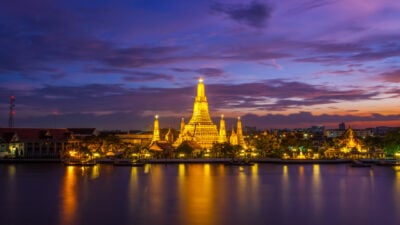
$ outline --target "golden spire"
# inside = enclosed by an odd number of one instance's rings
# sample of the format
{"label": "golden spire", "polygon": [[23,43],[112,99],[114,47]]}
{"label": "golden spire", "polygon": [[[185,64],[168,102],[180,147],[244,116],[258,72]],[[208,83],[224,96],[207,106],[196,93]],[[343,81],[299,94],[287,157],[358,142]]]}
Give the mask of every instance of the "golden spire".
{"label": "golden spire", "polygon": [[[202,148],[211,149],[212,145],[218,141],[219,135],[218,131],[217,126],[213,123],[209,114],[207,98],[205,92],[205,87],[203,79],[199,78],[197,86],[197,94],[195,98],[193,109],[193,113],[191,118],[188,124],[184,125],[184,130],[181,126],[181,132],[179,137],[173,145],[177,146],[186,140],[193,140],[197,142]],[[182,121],[181,124],[182,127]]]}
{"label": "golden spire", "polygon": [[172,143],[173,141],[173,135],[170,128],[169,127],[167,134],[165,136],[165,141],[168,141],[166,142]]}
{"label": "golden spire", "polygon": [[155,115],[154,123],[154,127],[153,134],[152,142],[160,141],[160,133],[159,126],[158,115]]}
{"label": "golden spire", "polygon": [[234,130],[233,126],[232,129],[232,130],[230,138],[230,144],[233,145],[238,145],[238,137]]}
{"label": "golden spire", "polygon": [[224,115],[221,115],[220,125],[219,136],[218,142],[220,143],[224,143],[227,142],[227,137],[226,133],[225,124]]}
{"label": "golden spire", "polygon": [[242,124],[241,119],[242,118],[238,117],[237,124],[237,132],[236,132],[237,134],[238,144],[242,146],[244,148],[246,148],[246,144],[245,144],[242,128]]}
{"label": "golden spire", "polygon": [[185,122],[184,121],[184,117],[181,118],[180,128],[180,132],[184,133],[182,132],[184,132]]}

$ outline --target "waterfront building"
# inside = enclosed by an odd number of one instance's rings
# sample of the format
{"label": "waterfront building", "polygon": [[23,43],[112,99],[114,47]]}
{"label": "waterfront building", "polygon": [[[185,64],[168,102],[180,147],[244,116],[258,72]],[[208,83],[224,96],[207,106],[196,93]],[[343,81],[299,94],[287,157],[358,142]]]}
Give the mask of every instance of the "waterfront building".
{"label": "waterfront building", "polygon": [[72,133],[67,129],[25,128],[0,128],[0,144],[2,152],[1,156],[5,156],[13,158],[15,157],[30,158],[59,158],[66,149]]}
{"label": "waterfront building", "polygon": [[121,141],[122,142],[127,144],[136,145],[146,146],[150,145],[151,142],[153,138],[153,136],[154,130],[153,132],[149,131],[131,131],[126,133],[116,134],[116,135]]}
{"label": "waterfront building", "polygon": [[[374,129],[369,128],[367,129],[352,129],[356,137],[364,138],[370,136],[374,136]],[[336,138],[341,137],[345,134],[346,130],[336,129],[328,129],[326,130],[325,131],[325,136],[328,138]]]}
{"label": "waterfront building", "polygon": [[187,141],[195,142],[199,145],[204,149],[211,149],[214,143],[217,143],[219,139],[219,133],[217,127],[213,122],[209,114],[208,103],[207,98],[205,92],[205,87],[202,77],[198,81],[197,90],[197,94],[194,103],[192,116],[188,124],[184,124],[184,120],[181,120],[181,131],[179,136],[177,140],[175,141],[174,146],[175,147],[179,146],[182,142]]}

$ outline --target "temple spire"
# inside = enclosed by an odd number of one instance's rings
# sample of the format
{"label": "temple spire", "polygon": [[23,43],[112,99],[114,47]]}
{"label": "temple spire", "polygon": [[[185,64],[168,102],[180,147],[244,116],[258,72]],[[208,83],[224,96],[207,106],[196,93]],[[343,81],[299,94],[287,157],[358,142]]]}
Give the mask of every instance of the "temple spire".
{"label": "temple spire", "polygon": [[180,134],[178,138],[174,144],[175,147],[179,146],[183,141],[194,141],[198,144],[204,149],[211,149],[214,143],[217,143],[219,139],[219,135],[217,127],[211,119],[209,112],[207,99],[205,91],[205,87],[203,79],[199,78],[197,86],[197,90],[196,95],[194,102],[193,109],[193,113],[190,121],[185,125],[181,119],[181,130]]}
{"label": "temple spire", "polygon": [[238,141],[237,134],[235,132],[233,126],[232,129],[230,137],[230,144],[233,145],[238,145]]}
{"label": "temple spire", "polygon": [[191,119],[188,124],[194,124],[198,123],[207,124],[213,124],[210,117],[208,108],[208,104],[207,99],[205,93],[205,88],[204,83],[202,78],[201,77],[198,81],[197,90],[197,95],[195,99],[193,110],[193,114]]}
{"label": "temple spire", "polygon": [[225,124],[224,115],[221,115],[220,125],[219,136],[218,142],[220,143],[224,143],[227,142],[227,137],[226,133]]}
{"label": "temple spire", "polygon": [[184,119],[184,117],[181,118],[180,127],[180,132],[183,133],[184,131],[185,124]]}
{"label": "temple spire", "polygon": [[242,124],[241,119],[239,116],[237,119],[237,134],[238,144],[240,145],[244,148],[246,148],[246,144],[245,144],[242,128]]}
{"label": "temple spire", "polygon": [[153,135],[152,142],[155,142],[160,141],[160,131],[159,126],[158,115],[155,115],[154,122],[154,126]]}

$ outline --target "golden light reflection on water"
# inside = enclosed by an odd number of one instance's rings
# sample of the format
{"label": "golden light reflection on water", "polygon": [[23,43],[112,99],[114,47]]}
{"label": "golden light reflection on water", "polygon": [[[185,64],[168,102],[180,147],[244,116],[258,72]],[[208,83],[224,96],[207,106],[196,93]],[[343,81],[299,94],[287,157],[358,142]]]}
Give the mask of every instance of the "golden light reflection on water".
{"label": "golden light reflection on water", "polygon": [[288,167],[287,165],[283,165],[282,168],[282,176],[283,174],[282,181],[282,186],[284,191],[288,191],[289,187],[289,178]]}
{"label": "golden light reflection on water", "polygon": [[8,168],[8,175],[10,178],[14,178],[16,174],[16,169],[15,165],[9,165]]}
{"label": "golden light reflection on water", "polygon": [[181,224],[215,224],[215,215],[212,209],[214,204],[215,194],[213,190],[213,180],[211,174],[211,168],[209,164],[199,165],[183,165],[179,165],[179,174],[177,194],[178,194],[181,215],[180,216]]}
{"label": "golden light reflection on water", "polygon": [[321,187],[320,180],[320,165],[318,164],[314,164],[313,167],[312,179],[313,181],[313,189],[314,191],[318,191],[319,193],[320,189],[320,185]]}
{"label": "golden light reflection on water", "polygon": [[396,193],[400,193],[400,166],[394,166],[393,168],[395,172],[396,182],[396,188],[395,186]]}
{"label": "golden light reflection on water", "polygon": [[321,182],[320,165],[318,164],[313,164],[312,181],[312,188],[313,196],[312,194],[313,200],[313,201],[317,210],[320,210],[322,206],[323,202],[322,201],[322,195]]}
{"label": "golden light reflection on water", "polygon": [[93,179],[95,179],[99,177],[100,176],[100,172],[99,165],[95,165],[95,166],[90,169],[92,169],[90,178]]}
{"label": "golden light reflection on water", "polygon": [[77,199],[76,182],[77,184],[76,170],[80,169],[82,168],[72,166],[68,166],[67,168],[66,166],[66,172],[63,180],[61,194],[62,197],[61,202],[62,217],[60,218],[62,219],[61,224],[70,225],[68,224],[73,224],[76,219],[77,211]]}

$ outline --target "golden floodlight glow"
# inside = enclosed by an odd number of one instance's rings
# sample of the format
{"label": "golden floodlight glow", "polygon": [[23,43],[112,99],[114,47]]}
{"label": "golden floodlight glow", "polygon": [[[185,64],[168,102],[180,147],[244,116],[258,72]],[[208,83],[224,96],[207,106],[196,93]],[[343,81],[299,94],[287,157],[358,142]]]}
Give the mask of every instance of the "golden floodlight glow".
{"label": "golden floodlight glow", "polygon": [[202,83],[203,82],[203,78],[200,77],[198,81],[200,82],[198,83]]}
{"label": "golden floodlight glow", "polygon": [[155,117],[157,120],[159,116],[156,114]]}

